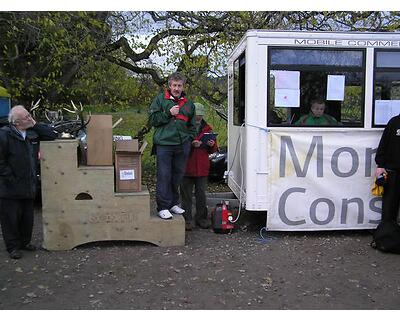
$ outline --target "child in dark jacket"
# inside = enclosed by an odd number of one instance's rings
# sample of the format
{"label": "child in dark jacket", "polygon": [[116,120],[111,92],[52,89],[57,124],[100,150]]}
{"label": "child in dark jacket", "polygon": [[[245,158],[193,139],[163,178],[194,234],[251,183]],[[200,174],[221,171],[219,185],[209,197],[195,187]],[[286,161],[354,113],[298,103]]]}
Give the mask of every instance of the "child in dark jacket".
{"label": "child in dark jacket", "polygon": [[182,201],[182,206],[185,211],[184,216],[186,222],[185,227],[187,231],[192,230],[192,223],[193,219],[192,214],[192,206],[193,186],[195,190],[196,207],[195,224],[202,228],[210,228],[210,222],[208,219],[208,212],[206,204],[206,198],[207,182],[210,164],[209,161],[209,154],[216,152],[218,148],[216,140],[212,139],[208,140],[202,139],[205,133],[211,133],[212,129],[203,118],[205,114],[205,109],[203,105],[199,103],[195,103],[196,117],[196,126],[197,132],[192,144],[190,154],[187,162],[185,174],[180,188]]}

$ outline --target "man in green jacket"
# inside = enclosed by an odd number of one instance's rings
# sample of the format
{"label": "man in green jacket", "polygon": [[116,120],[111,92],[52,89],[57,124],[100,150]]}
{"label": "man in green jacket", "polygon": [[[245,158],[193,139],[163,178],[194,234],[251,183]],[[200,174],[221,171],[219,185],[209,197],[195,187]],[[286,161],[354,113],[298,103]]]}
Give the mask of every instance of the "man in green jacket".
{"label": "man in green jacket", "polygon": [[329,115],[324,113],[326,106],[325,102],[321,99],[316,99],[311,102],[311,109],[309,114],[301,116],[300,119],[294,124],[301,125],[323,126],[326,125],[337,125],[339,124],[337,120],[333,117]]}
{"label": "man in green jacket", "polygon": [[163,219],[171,219],[173,214],[182,214],[186,211],[179,207],[179,193],[178,189],[183,177],[185,171],[187,159],[190,151],[191,143],[196,134],[195,119],[195,105],[188,99],[183,91],[186,80],[184,76],[177,72],[170,75],[168,79],[168,88],[162,93],[156,96],[151,105],[149,111],[149,121],[151,125],[155,127],[153,142],[157,163],[157,176],[156,195],[157,209],[159,217]]}

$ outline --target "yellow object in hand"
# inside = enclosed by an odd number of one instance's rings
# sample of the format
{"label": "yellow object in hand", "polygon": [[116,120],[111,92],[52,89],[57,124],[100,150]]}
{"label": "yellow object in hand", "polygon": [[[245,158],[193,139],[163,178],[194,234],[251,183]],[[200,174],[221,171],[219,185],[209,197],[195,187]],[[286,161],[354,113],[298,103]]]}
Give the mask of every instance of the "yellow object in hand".
{"label": "yellow object in hand", "polygon": [[383,195],[384,187],[376,184],[376,179],[375,179],[371,188],[371,191],[372,195],[377,196],[381,196]]}

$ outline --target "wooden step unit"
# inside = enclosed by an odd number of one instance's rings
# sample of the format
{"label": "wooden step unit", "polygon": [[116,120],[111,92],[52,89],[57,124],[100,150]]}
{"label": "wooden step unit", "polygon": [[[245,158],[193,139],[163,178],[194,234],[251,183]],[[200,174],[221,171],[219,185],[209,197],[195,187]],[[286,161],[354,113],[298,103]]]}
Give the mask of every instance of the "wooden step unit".
{"label": "wooden step unit", "polygon": [[115,187],[114,166],[78,166],[77,154],[78,140],[56,140],[52,141],[41,142],[40,148],[41,152],[42,208],[44,238],[43,247],[49,250],[68,250],[85,243],[97,241],[112,240],[132,240],[149,242],[159,246],[182,246],[185,242],[185,230],[183,217],[175,215],[172,220],[163,220],[156,216],[150,214],[150,194],[144,185],[140,192],[128,193],[115,193]]}

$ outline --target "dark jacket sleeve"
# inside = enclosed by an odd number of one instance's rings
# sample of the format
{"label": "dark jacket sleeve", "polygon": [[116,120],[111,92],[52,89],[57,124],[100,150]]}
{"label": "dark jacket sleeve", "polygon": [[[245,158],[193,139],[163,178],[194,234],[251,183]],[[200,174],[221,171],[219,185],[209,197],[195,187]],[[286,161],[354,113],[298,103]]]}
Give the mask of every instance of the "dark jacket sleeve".
{"label": "dark jacket sleeve", "polygon": [[378,147],[375,158],[376,165],[380,168],[386,168],[387,156],[388,148],[390,148],[390,133],[392,129],[393,123],[391,119],[388,124],[386,126],[382,134]]}
{"label": "dark jacket sleeve", "polygon": [[7,177],[13,176],[12,175],[12,170],[7,161],[8,151],[8,144],[6,135],[5,133],[0,131],[0,176]]}
{"label": "dark jacket sleeve", "polygon": [[45,141],[49,141],[54,140],[57,138],[57,134],[53,129],[52,127],[46,124],[41,123],[37,123],[31,128],[30,129],[34,131],[38,134],[40,140]]}

